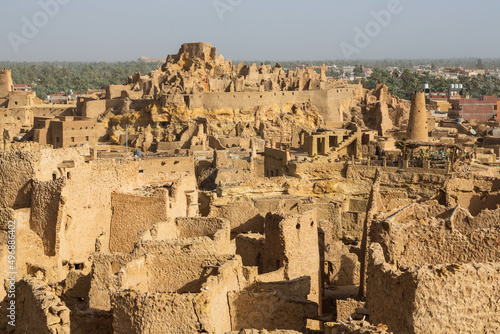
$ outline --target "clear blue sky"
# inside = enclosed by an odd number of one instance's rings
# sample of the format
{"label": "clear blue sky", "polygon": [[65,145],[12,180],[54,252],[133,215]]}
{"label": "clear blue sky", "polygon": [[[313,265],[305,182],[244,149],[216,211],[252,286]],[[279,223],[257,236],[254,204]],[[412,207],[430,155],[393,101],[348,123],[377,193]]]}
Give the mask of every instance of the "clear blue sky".
{"label": "clear blue sky", "polygon": [[[0,37],[0,60],[26,61],[128,61],[143,56],[159,58],[176,52],[182,43],[198,41],[212,42],[226,58],[245,60],[305,60],[346,59],[341,47],[342,43],[356,47],[358,52],[350,54],[355,59],[410,58],[444,58],[467,57],[500,58],[500,44],[497,40],[500,0],[400,0],[401,13],[392,15],[389,24],[375,32],[368,45],[357,49],[354,42],[356,26],[363,31],[374,19],[371,12],[387,9],[392,0],[181,0],[173,1],[159,0],[3,0],[1,4]],[[56,14],[44,21],[40,2],[49,3],[55,1],[65,2]],[[33,15],[37,17],[41,26],[35,34],[23,34],[23,26],[34,21]],[[232,9],[222,13],[223,21],[218,14],[215,4],[225,4]],[[11,41],[15,37],[18,49],[16,54]]]}

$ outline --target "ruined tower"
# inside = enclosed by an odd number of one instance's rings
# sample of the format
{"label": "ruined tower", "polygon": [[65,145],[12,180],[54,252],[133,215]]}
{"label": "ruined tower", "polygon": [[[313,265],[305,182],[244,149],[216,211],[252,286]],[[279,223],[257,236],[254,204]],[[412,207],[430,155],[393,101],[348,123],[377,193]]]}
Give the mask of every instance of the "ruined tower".
{"label": "ruined tower", "polygon": [[0,97],[2,97],[8,95],[8,93],[13,91],[13,83],[12,79],[11,70],[3,69],[4,70],[0,70]]}
{"label": "ruined tower", "polygon": [[413,93],[412,100],[408,125],[407,131],[407,135],[411,140],[424,141],[428,141],[428,134],[427,115],[426,108],[425,95],[422,91],[421,93]]}
{"label": "ruined tower", "polygon": [[393,123],[389,115],[388,105],[385,101],[381,101],[377,103],[377,104],[375,112],[376,112],[375,116],[377,125],[377,130],[379,131],[379,135],[382,136],[388,136],[387,132],[393,128]]}

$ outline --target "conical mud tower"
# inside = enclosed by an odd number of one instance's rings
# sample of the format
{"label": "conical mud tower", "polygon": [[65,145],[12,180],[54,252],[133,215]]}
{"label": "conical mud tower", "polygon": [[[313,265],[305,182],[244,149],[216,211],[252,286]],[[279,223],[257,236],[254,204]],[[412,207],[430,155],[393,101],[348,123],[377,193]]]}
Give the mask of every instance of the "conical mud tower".
{"label": "conical mud tower", "polygon": [[407,135],[411,140],[424,141],[428,141],[428,130],[427,117],[425,97],[425,93],[414,93],[412,97],[412,101],[407,131]]}
{"label": "conical mud tower", "polygon": [[2,97],[8,95],[8,93],[13,91],[13,83],[12,79],[11,72],[10,70],[2,69],[4,70],[0,70],[0,97]]}

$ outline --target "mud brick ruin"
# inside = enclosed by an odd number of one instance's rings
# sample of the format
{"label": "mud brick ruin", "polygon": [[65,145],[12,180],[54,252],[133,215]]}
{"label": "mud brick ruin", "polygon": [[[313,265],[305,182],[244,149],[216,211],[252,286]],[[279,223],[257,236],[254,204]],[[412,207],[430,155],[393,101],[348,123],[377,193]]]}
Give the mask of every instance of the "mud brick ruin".
{"label": "mud brick ruin", "polygon": [[0,125],[3,145],[0,156],[0,271],[3,280],[8,279],[8,222],[16,220],[16,327],[8,325],[8,283],[0,292],[1,333],[163,333],[276,333],[500,333],[500,176],[497,161],[500,149],[490,138],[471,134],[472,125],[436,120],[428,113],[424,94],[416,91],[411,102],[391,96],[383,83],[374,90],[327,77],[325,65],[319,68],[286,69],[281,66],[232,64],[207,43],[186,43],[160,67],[147,75],[134,74],[123,84],[90,91],[73,105],[51,107],[28,92],[14,92],[10,70],[0,71]]}

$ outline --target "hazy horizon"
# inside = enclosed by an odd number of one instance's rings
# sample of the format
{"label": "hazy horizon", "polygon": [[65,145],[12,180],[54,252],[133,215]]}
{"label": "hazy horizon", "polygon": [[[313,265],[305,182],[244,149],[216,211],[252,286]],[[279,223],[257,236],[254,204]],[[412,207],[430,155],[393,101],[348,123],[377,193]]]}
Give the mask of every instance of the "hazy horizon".
{"label": "hazy horizon", "polygon": [[212,43],[226,59],[250,61],[294,61],[383,60],[494,59],[500,58],[500,46],[489,38],[496,29],[496,13],[500,12],[500,3],[486,0],[467,2],[463,0],[434,2],[429,0],[339,1],[318,0],[306,4],[297,0],[267,2],[262,0],[190,0],[172,3],[156,0],[141,2],[129,0],[99,2],[95,0],[26,0],[22,2],[9,2],[2,4],[5,14],[0,24],[2,35],[0,41],[0,60],[21,62],[44,61],[118,62],[133,61],[142,56],[160,59],[177,52],[182,43],[202,41]]}
{"label": "hazy horizon", "polygon": [[[494,58],[468,57],[459,58],[454,57],[452,58],[385,58],[363,59],[352,59],[352,63],[375,62],[396,62],[403,61],[414,62],[421,61],[423,65],[430,65],[430,62],[437,61],[450,61],[454,60],[461,61],[473,61],[475,62],[480,59],[484,62],[491,61],[500,61],[500,57]],[[86,63],[118,63],[137,62],[139,57],[135,59],[121,60],[41,60],[31,60],[27,61],[23,60],[4,60],[0,59],[0,62],[25,63],[79,63],[77,62]],[[225,57],[226,61],[228,58],[234,62],[243,62],[247,63],[252,62],[273,62],[277,61],[290,62],[344,62],[349,60],[347,59],[292,59],[288,60],[276,59],[233,59]],[[148,55],[141,55],[154,59],[164,60],[155,57],[151,57]]]}

